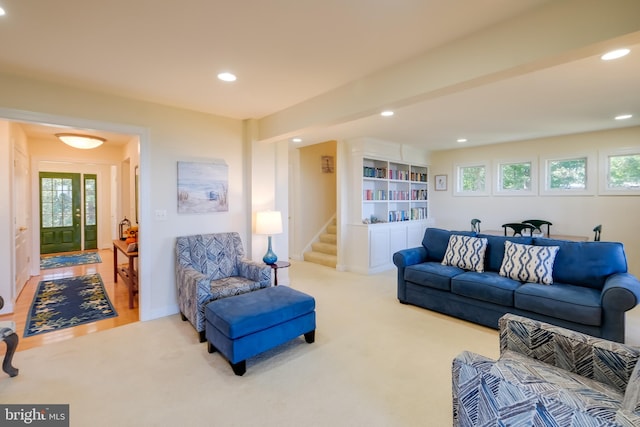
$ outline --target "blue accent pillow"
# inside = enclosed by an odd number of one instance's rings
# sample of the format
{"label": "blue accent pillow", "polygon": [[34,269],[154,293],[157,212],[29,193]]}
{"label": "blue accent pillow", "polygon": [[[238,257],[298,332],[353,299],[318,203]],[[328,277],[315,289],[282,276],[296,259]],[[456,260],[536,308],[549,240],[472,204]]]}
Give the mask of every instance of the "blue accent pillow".
{"label": "blue accent pillow", "polygon": [[451,235],[447,247],[444,257],[442,261],[442,265],[456,266],[465,270],[470,270],[480,272],[484,272],[484,261],[486,248],[488,242],[486,238],[481,238],[459,235]]}
{"label": "blue accent pillow", "polygon": [[553,266],[559,246],[537,246],[520,244],[509,241],[505,241],[505,251],[499,273],[499,275],[524,282],[538,283],[549,285],[553,283]]}

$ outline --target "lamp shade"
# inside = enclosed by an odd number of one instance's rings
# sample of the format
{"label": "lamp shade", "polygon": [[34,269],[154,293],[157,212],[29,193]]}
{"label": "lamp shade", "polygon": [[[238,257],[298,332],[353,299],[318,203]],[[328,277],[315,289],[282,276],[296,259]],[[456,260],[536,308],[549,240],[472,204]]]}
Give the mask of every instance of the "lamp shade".
{"label": "lamp shade", "polygon": [[281,212],[277,211],[265,211],[261,212],[258,212],[256,216],[256,234],[269,235],[279,234],[282,233],[282,221]]}

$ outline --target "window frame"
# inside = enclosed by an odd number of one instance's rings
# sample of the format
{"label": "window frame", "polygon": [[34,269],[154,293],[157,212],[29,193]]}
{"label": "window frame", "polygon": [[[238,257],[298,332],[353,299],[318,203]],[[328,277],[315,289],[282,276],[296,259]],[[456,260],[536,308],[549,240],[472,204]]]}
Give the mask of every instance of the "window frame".
{"label": "window frame", "polygon": [[609,196],[627,196],[640,195],[640,188],[636,189],[614,188],[609,188],[609,158],[613,156],[640,155],[640,146],[616,149],[600,151],[599,186],[599,194]]}
{"label": "window frame", "polygon": [[[550,196],[590,196],[595,194],[597,176],[596,159],[595,155],[587,153],[575,153],[575,154],[556,156],[543,159],[540,163],[540,175],[542,178],[541,183],[540,194]],[[552,189],[549,187],[550,183],[550,170],[549,172],[550,163],[556,161],[563,161],[576,160],[579,159],[586,159],[585,173],[586,185],[584,189]]]}
{"label": "window frame", "polygon": [[[496,175],[494,193],[497,196],[534,196],[538,194],[538,168],[537,159],[525,158],[516,158],[512,159],[501,159],[496,161],[495,171]],[[511,190],[502,188],[502,168],[504,165],[519,164],[523,164],[528,162],[530,165],[530,180],[531,184],[529,190]]]}
{"label": "window frame", "polygon": [[[471,197],[486,196],[490,195],[492,185],[490,161],[479,161],[477,162],[473,162],[454,165],[453,187],[454,193],[453,191],[454,196],[467,196]],[[484,190],[480,191],[464,191],[460,188],[462,183],[460,178],[462,169],[473,167],[483,167],[485,172],[485,181]]]}

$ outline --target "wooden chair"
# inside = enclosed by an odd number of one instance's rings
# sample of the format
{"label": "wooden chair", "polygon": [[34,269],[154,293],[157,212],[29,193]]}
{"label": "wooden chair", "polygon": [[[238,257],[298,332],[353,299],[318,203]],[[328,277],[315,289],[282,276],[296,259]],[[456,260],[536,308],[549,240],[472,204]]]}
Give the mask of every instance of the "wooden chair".
{"label": "wooden chair", "polygon": [[594,233],[594,241],[600,241],[600,236],[602,227],[601,223],[600,225],[598,225],[593,229]]}
{"label": "wooden chair", "polygon": [[[523,223],[530,224],[539,232],[543,234],[547,237],[550,237],[550,226],[553,224],[550,222],[545,220],[541,220],[532,219],[528,220],[522,221]],[[545,226],[546,224],[547,230],[546,234],[543,232],[542,227]]]}
{"label": "wooden chair", "polygon": [[523,236],[523,231],[528,230],[529,236],[535,229],[534,225],[522,223],[506,223],[502,225],[504,232],[504,236],[508,236],[507,232],[509,228],[514,231],[513,232],[512,236],[516,236],[518,235]]}
{"label": "wooden chair", "polygon": [[480,226],[481,220],[475,218],[471,220],[471,231],[478,233],[480,233]]}

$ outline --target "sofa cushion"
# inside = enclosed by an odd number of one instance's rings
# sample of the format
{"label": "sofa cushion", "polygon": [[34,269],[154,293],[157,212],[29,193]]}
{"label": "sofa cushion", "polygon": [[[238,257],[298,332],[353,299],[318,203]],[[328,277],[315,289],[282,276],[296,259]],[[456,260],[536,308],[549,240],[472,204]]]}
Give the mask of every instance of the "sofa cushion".
{"label": "sofa cushion", "polygon": [[600,292],[594,289],[560,283],[556,283],[552,286],[544,286],[528,283],[519,287],[514,293],[514,304],[517,308],[572,322],[595,326],[601,325],[602,317],[602,309],[600,303]]}
{"label": "sofa cushion", "polygon": [[479,234],[477,237],[486,238],[488,242],[487,248],[485,254],[485,271],[492,271],[497,272],[499,271],[504,257],[505,241],[510,241],[512,242],[530,245],[533,243],[533,239],[528,236],[520,237],[522,236],[499,236],[484,234]]}
{"label": "sofa cushion", "polygon": [[617,410],[621,409],[623,397],[622,393],[610,386],[600,382],[531,358],[516,352],[506,350],[491,369],[492,373],[514,384],[543,396],[549,401],[558,400],[567,405],[571,406],[575,409],[601,417],[611,422],[615,420]]}
{"label": "sofa cushion", "polygon": [[514,303],[514,290],[521,286],[521,282],[501,276],[495,272],[485,272],[481,273],[475,272],[465,272],[452,278],[451,283],[451,292],[460,295],[475,299],[506,306],[513,307]]}
{"label": "sofa cushion", "polygon": [[505,253],[502,264],[500,268],[500,275],[517,280],[536,283],[549,284],[553,283],[553,278],[552,276],[554,261],[559,248],[555,246],[538,247],[530,245],[526,245],[505,241]]}
{"label": "sofa cushion", "polygon": [[422,243],[427,251],[427,256],[429,260],[441,262],[443,259],[448,245],[450,236],[454,234],[468,236],[475,236],[475,232],[453,231],[436,228],[426,228]]}
{"label": "sofa cushion", "polygon": [[405,281],[411,282],[420,285],[447,291],[450,291],[451,278],[464,272],[465,271],[457,267],[441,265],[439,262],[426,262],[420,264],[409,266],[405,268],[404,277]]}
{"label": "sofa cushion", "polygon": [[626,388],[623,403],[623,409],[634,412],[640,411],[640,363],[636,363],[636,365],[632,373]]}
{"label": "sofa cushion", "polygon": [[256,282],[247,278],[239,276],[232,276],[210,281],[210,289],[211,299],[215,300],[238,295],[258,290],[264,287],[260,282]]}
{"label": "sofa cushion", "polygon": [[442,263],[444,265],[456,266],[465,270],[470,270],[480,272],[484,272],[484,262],[485,252],[487,245],[487,239],[460,235],[451,235],[449,241]]}
{"label": "sofa cushion", "polygon": [[622,273],[627,272],[627,262],[623,244],[618,242],[577,242],[540,238],[534,238],[534,246],[558,246],[560,249],[556,258],[553,274],[554,281],[565,283],[585,286],[600,290],[602,289],[607,277],[615,273]]}

